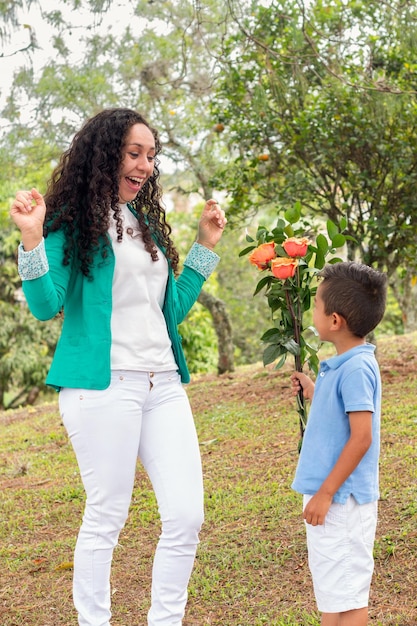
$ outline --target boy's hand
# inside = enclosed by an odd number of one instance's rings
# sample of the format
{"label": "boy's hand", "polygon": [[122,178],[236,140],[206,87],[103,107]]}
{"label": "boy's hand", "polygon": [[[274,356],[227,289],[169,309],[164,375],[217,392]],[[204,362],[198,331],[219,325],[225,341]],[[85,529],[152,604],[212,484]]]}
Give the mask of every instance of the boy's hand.
{"label": "boy's hand", "polygon": [[295,397],[302,389],[304,398],[308,400],[312,400],[314,394],[314,390],[315,386],[313,381],[305,374],[301,372],[294,372],[291,376],[292,390]]}
{"label": "boy's hand", "polygon": [[332,496],[328,494],[319,491],[309,500],[303,512],[303,517],[308,524],[315,526],[324,524],[325,518],[332,502]]}

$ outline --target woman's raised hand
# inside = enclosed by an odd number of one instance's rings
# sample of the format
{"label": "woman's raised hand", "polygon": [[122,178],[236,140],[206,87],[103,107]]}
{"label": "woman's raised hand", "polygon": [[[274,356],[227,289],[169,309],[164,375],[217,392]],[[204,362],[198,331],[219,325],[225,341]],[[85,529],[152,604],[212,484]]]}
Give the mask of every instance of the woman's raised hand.
{"label": "woman's raised hand", "polygon": [[227,222],[224,211],[223,211],[215,200],[212,199],[207,201],[201,216],[198,228],[198,235],[197,242],[208,248],[213,249],[220,239],[223,233],[224,228]]}
{"label": "woman's raised hand", "polygon": [[18,191],[10,209],[10,216],[22,234],[22,242],[26,251],[30,250],[37,246],[42,239],[43,233],[43,225],[45,217],[46,209],[45,203],[42,195],[34,188],[30,191],[24,190]]}

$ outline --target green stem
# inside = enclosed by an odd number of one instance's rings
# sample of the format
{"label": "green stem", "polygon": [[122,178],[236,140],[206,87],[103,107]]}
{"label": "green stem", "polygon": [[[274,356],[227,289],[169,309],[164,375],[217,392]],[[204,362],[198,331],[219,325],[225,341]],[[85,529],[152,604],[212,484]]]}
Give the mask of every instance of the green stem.
{"label": "green stem", "polygon": [[[293,322],[294,335],[294,339],[299,348],[298,354],[294,355],[296,372],[302,372],[303,370],[301,359],[301,329],[302,325],[300,304],[298,297],[296,305],[297,313],[294,309],[294,304],[291,299],[290,290],[284,287],[287,306]],[[297,403],[299,416],[300,438],[303,439],[307,419],[306,418],[306,407],[302,388],[301,387],[297,395]],[[297,266],[296,272],[296,276],[298,288],[299,290],[299,271]]]}

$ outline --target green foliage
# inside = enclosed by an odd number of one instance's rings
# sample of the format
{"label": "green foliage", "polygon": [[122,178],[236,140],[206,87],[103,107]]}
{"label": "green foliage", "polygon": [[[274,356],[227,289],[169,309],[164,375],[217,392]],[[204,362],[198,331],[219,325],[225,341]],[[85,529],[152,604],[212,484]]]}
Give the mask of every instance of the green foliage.
{"label": "green foliage", "polygon": [[0,233],[0,257],[1,261],[0,276],[0,297],[3,302],[14,303],[16,299],[16,293],[20,285],[20,279],[18,275],[16,262],[14,258],[19,241],[19,237],[16,231],[10,231],[10,228],[5,227]]}
{"label": "green foliage", "polygon": [[380,324],[378,326],[378,335],[404,335],[404,322],[402,318],[401,310],[397,300],[393,294],[392,289],[388,289],[387,296],[387,302],[384,317]]}
{"label": "green foliage", "polygon": [[218,284],[216,293],[220,299],[227,303],[227,311],[230,318],[233,330],[233,340],[235,361],[236,365],[249,364],[260,361],[262,357],[262,345],[260,338],[269,326],[269,311],[266,299],[253,299],[253,268],[248,264],[237,262],[238,253],[244,245],[247,227],[231,228],[228,225],[216,250],[221,258],[216,274]]}
{"label": "green foliage", "polygon": [[[190,373],[215,372],[217,364],[217,338],[209,311],[197,302],[178,329],[182,338],[182,345]],[[173,239],[183,261],[195,239],[199,216],[203,207],[199,203],[193,210],[189,208],[184,211],[171,211],[168,218],[173,231]],[[217,279],[215,273],[205,284],[203,288],[214,295],[217,290]]]}
{"label": "green foliage", "polygon": [[7,224],[0,233],[0,317],[2,321],[0,325],[0,407],[12,407],[26,402],[26,398],[31,389],[35,387],[45,389],[45,379],[60,330],[61,322],[58,318],[46,324],[42,323],[35,319],[29,311],[20,287],[21,283],[18,275],[15,257],[19,238],[18,233]]}
{"label": "green foliage", "polygon": [[196,303],[184,322],[180,327],[180,332],[182,339],[182,344],[190,373],[199,373],[212,372],[216,371],[217,361],[217,339],[209,312],[202,306]]}
{"label": "green foliage", "polygon": [[45,325],[35,319],[24,303],[11,303],[0,301],[0,315],[2,322],[0,326],[0,406],[4,408],[24,404],[29,391],[34,387],[45,388],[45,378],[50,365],[52,356],[60,331],[60,320],[55,320]]}
{"label": "green foliage", "polygon": [[[290,0],[280,2],[272,0],[266,7],[254,2],[251,13],[241,18],[242,29],[225,40],[222,57],[222,71],[212,103],[213,118],[222,117],[225,129],[223,134],[232,156],[226,166],[220,163],[212,184],[228,190],[232,214],[241,215],[275,203],[290,208],[298,199],[310,213],[329,217],[335,224],[345,216],[348,220],[348,233],[355,239],[348,241],[348,255],[394,275],[399,267],[416,266],[414,243],[417,236],[417,203],[415,191],[417,184],[417,134],[415,92],[415,31],[416,9],[407,3],[382,4],[375,1],[335,2],[325,5],[320,1],[308,3],[301,12],[299,4]],[[404,317],[413,302],[402,302]]]}

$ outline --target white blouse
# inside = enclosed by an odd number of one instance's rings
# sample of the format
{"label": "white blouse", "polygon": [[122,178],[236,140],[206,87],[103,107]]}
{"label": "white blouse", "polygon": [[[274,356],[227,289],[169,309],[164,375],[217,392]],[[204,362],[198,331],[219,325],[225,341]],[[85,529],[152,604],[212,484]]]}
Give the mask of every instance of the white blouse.
{"label": "white blouse", "polygon": [[113,219],[109,231],[115,256],[115,269],[113,278],[111,331],[112,335],[111,362],[112,369],[144,371],[168,371],[177,369],[164,317],[162,312],[168,275],[168,263],[163,253],[158,249],[158,261],[153,261],[150,254],[146,251],[136,217],[131,213],[125,203],[121,207],[123,223],[123,238],[121,242],[117,242],[116,223]]}

